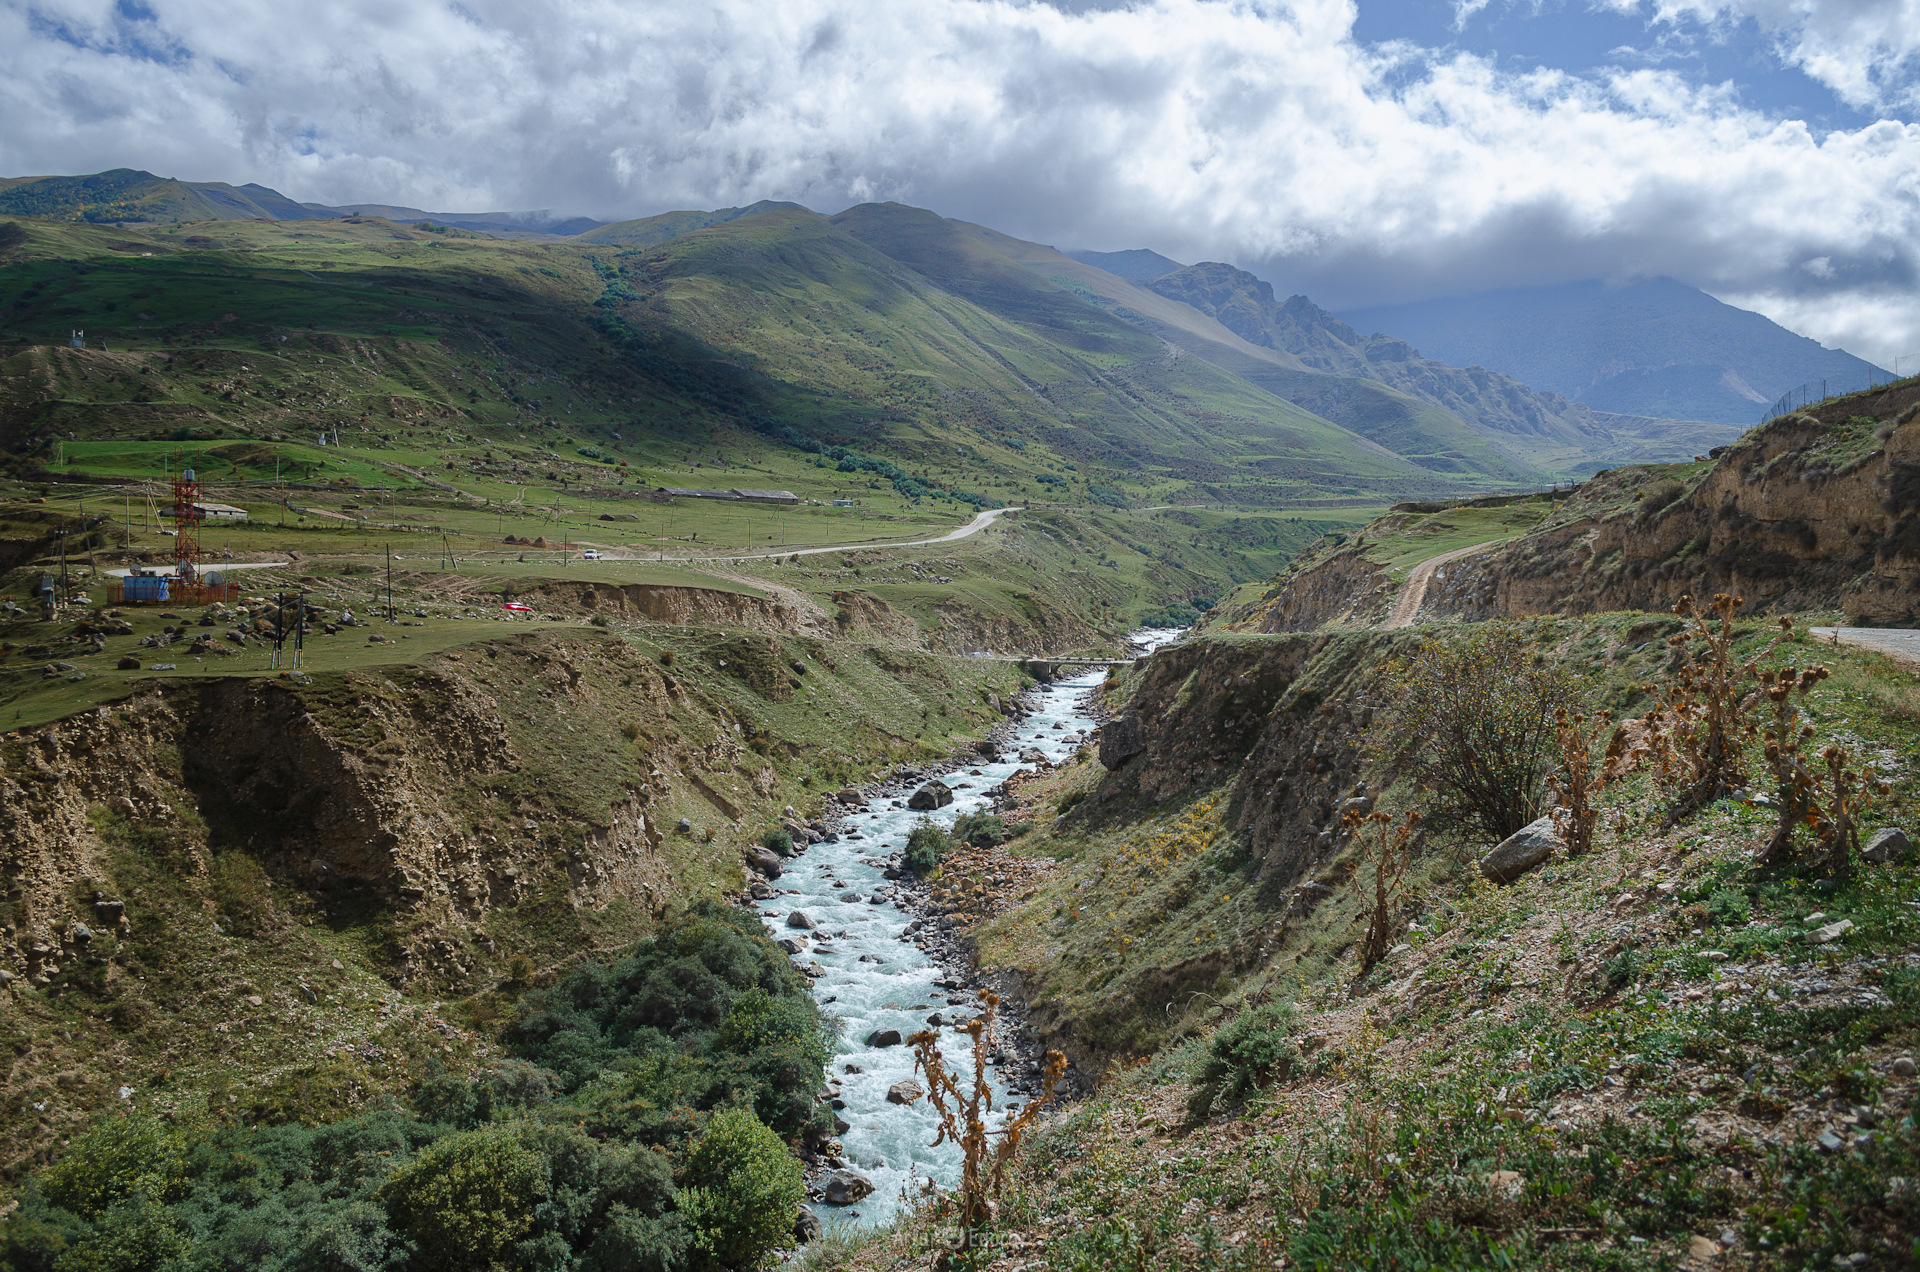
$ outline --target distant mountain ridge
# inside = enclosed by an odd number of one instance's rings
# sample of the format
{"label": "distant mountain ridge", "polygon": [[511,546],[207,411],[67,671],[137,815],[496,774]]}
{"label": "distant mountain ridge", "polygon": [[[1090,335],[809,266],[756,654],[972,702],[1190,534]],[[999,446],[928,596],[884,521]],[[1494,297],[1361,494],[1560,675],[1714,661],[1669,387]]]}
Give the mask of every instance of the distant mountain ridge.
{"label": "distant mountain ridge", "polygon": [[1149,249],[1130,249],[1116,252],[1084,251],[1072,251],[1064,254],[1076,260],[1096,267],[1130,281],[1144,283],[1185,268],[1182,264]]}
{"label": "distant mountain ridge", "polygon": [[[1251,343],[1285,352],[1314,372],[1373,380],[1445,410],[1479,428],[1485,436],[1539,457],[1540,447],[1602,451],[1639,442],[1691,452],[1732,440],[1733,432],[1710,423],[1599,412],[1550,392],[1539,392],[1514,377],[1476,364],[1462,368],[1425,356],[1408,341],[1380,333],[1367,337],[1300,294],[1279,303],[1270,284],[1247,272],[1219,262],[1204,262],[1155,278],[1144,286],[1208,314]],[[1277,389],[1299,404],[1339,420],[1323,400],[1326,386],[1305,383]]]}
{"label": "distant mountain ridge", "polygon": [[258,219],[281,221],[332,219],[348,216],[377,216],[403,223],[433,222],[508,237],[571,236],[598,228],[602,222],[582,217],[555,219],[543,213],[433,213],[407,207],[373,204],[338,206],[297,202],[267,187],[252,183],[236,186],[222,182],[187,182],[135,169],[116,169],[92,175],[0,178],[0,214],[107,224]]}
{"label": "distant mountain ridge", "polygon": [[1828,349],[1757,314],[1731,306],[1677,280],[1662,277],[1618,285],[1590,281],[1352,310],[1340,315],[1358,329],[1393,332],[1435,358],[1456,365],[1477,363],[1597,410],[1701,419],[1746,426],[1756,423],[1767,405],[1788,389],[1829,376],[1838,386],[1856,381],[1864,388],[1880,368],[1843,350]]}

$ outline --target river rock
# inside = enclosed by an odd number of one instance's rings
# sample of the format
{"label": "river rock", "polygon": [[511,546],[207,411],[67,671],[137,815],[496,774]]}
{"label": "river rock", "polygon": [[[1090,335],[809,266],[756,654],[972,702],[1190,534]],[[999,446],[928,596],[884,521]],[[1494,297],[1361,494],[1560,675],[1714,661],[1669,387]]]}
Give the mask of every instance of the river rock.
{"label": "river rock", "polygon": [[1896,863],[1906,860],[1912,853],[1912,845],[1908,836],[1899,828],[1883,828],[1876,832],[1861,849],[1861,855],[1865,860],[1880,863]]}
{"label": "river rock", "polygon": [[808,948],[802,941],[791,938],[782,938],[775,943],[781,949],[790,955],[804,952]]}
{"label": "river rock", "polygon": [[1019,752],[1018,758],[1021,763],[1029,763],[1044,767],[1049,766],[1051,762],[1043,751],[1036,747],[1028,747]]}
{"label": "river rock", "polygon": [[901,1045],[903,1040],[900,1031],[896,1029],[873,1030],[865,1040],[867,1046],[875,1048],[885,1048]]}
{"label": "river rock", "polygon": [[815,922],[801,910],[794,910],[789,915],[786,921],[786,925],[791,928],[806,930],[813,930],[817,926]]}
{"label": "river rock", "polygon": [[816,1240],[821,1236],[823,1228],[820,1219],[810,1210],[802,1206],[798,1208],[797,1215],[791,1230],[796,1241],[804,1243]]}
{"label": "river rock", "polygon": [[778,878],[784,869],[781,860],[776,853],[764,847],[755,846],[744,850],[743,856],[748,867],[768,879]]}
{"label": "river rock", "polygon": [[908,801],[908,808],[920,811],[930,811],[950,804],[953,800],[953,791],[941,781],[934,779],[915,791]]}
{"label": "river rock", "polygon": [[911,1105],[924,1095],[924,1090],[917,1082],[906,1080],[890,1085],[886,1097],[889,1102],[901,1105]]}
{"label": "river rock", "polygon": [[847,1205],[858,1201],[874,1193],[874,1184],[870,1179],[859,1172],[848,1169],[833,1170],[826,1178],[823,1188],[824,1199],[831,1205]]}
{"label": "river rock", "polygon": [[1480,862],[1481,872],[1491,881],[1502,884],[1509,883],[1550,859],[1555,850],[1565,846],[1549,815],[1541,817],[1499,843]]}

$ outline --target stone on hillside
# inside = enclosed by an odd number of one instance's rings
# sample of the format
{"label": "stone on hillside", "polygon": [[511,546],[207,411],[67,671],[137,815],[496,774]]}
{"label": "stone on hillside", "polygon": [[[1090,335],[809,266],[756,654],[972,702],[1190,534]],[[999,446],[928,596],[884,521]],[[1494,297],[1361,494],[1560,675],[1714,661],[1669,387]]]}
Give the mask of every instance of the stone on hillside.
{"label": "stone on hillside", "polygon": [[684,834],[691,833],[693,828],[691,821],[684,817],[679,819],[676,824],[676,832]]}
{"label": "stone on hillside", "polygon": [[802,1205],[798,1210],[791,1232],[795,1240],[803,1244],[818,1239],[822,1234],[823,1229],[819,1217]]}
{"label": "stone on hillside", "polygon": [[1899,828],[1883,828],[1876,832],[1862,848],[1861,855],[1865,860],[1881,863],[1897,863],[1905,860],[1912,854],[1912,845],[1908,836]]}
{"label": "stone on hillside", "polygon": [[1852,920],[1842,919],[1833,923],[1822,926],[1808,933],[1806,939],[1815,944],[1829,944],[1841,938],[1854,928]]}
{"label": "stone on hillside", "polygon": [[817,926],[813,920],[802,911],[796,909],[790,913],[786,921],[786,925],[791,928],[807,930],[812,930]]}
{"label": "stone on hillside", "polygon": [[924,1090],[917,1082],[906,1080],[890,1085],[886,1097],[889,1102],[901,1105],[911,1105],[924,1095]]}
{"label": "stone on hillside", "polygon": [[138,670],[141,665],[139,659],[131,656],[122,656],[117,663],[118,670]]}
{"label": "stone on hillside", "polygon": [[908,808],[920,811],[930,811],[951,804],[953,800],[953,791],[939,780],[935,779],[916,790],[908,801]]}
{"label": "stone on hillside", "polygon": [[901,1045],[903,1040],[900,1031],[896,1029],[874,1030],[866,1037],[866,1045],[875,1048],[885,1048]]}
{"label": "stone on hillside", "polygon": [[858,1201],[873,1193],[874,1185],[870,1179],[859,1172],[848,1169],[832,1171],[826,1178],[823,1189],[824,1200],[833,1205],[847,1205]]}
{"label": "stone on hillside", "polygon": [[1115,772],[1132,758],[1146,749],[1145,731],[1139,716],[1130,712],[1100,728],[1098,757],[1104,768]]}
{"label": "stone on hillside", "polygon": [[756,846],[745,850],[743,855],[749,868],[768,879],[778,878],[782,874],[783,866],[779,856],[767,848]]}
{"label": "stone on hillside", "polygon": [[1564,847],[1564,842],[1554,826],[1551,816],[1543,816],[1496,845],[1480,863],[1481,872],[1494,883],[1510,883],[1550,859],[1555,849]]}

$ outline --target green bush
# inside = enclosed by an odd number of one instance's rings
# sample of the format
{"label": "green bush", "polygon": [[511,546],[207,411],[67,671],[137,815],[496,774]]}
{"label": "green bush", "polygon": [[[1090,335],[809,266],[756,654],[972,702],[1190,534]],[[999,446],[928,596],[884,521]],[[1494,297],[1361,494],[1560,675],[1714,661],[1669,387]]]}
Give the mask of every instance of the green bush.
{"label": "green bush", "polygon": [[791,833],[784,829],[768,832],[763,838],[762,843],[765,848],[783,857],[792,857],[794,850],[794,843]]}
{"label": "green bush", "polygon": [[412,1239],[419,1248],[418,1263],[425,1268],[485,1272],[534,1229],[537,1208],[549,1198],[550,1176],[546,1160],[519,1141],[519,1127],[502,1125],[454,1135],[439,1141],[393,1175],[378,1191],[396,1228]]}
{"label": "green bush", "polygon": [[159,1203],[177,1199],[185,1186],[188,1170],[188,1143],[185,1133],[148,1113],[138,1112],[97,1122],[85,1135],[73,1142],[60,1159],[40,1176],[40,1186],[48,1201],[85,1219],[96,1218],[112,1207],[142,1197]]}
{"label": "green bush", "polygon": [[1560,764],[1554,721],[1556,708],[1579,709],[1579,688],[1565,673],[1541,660],[1516,627],[1489,623],[1461,637],[1429,639],[1409,658],[1391,666],[1390,710],[1371,732],[1377,756],[1434,792],[1436,814],[1498,842],[1539,817],[1547,796],[1546,779]]}
{"label": "green bush", "polygon": [[917,875],[924,876],[931,873],[938,865],[940,861],[953,847],[953,840],[946,830],[930,819],[922,819],[910,832],[902,860],[904,867]]}
{"label": "green bush", "polygon": [[1004,843],[1013,837],[1003,820],[995,814],[984,811],[963,814],[956,818],[951,833],[954,839],[979,847],[989,847]]}
{"label": "green bush", "polygon": [[682,1175],[681,1206],[687,1212],[694,1237],[698,1268],[754,1268],[772,1251],[784,1245],[805,1193],[800,1168],[777,1135],[746,1110],[728,1110],[714,1116],[690,1153]]}
{"label": "green bush", "polygon": [[1237,1106],[1260,1085],[1286,1076],[1299,1061],[1299,1053],[1289,1034],[1294,1022],[1291,1008],[1269,1002],[1244,1009],[1214,1035],[1195,1073],[1196,1086],[1189,1100],[1189,1112],[1201,1117],[1216,1108]]}

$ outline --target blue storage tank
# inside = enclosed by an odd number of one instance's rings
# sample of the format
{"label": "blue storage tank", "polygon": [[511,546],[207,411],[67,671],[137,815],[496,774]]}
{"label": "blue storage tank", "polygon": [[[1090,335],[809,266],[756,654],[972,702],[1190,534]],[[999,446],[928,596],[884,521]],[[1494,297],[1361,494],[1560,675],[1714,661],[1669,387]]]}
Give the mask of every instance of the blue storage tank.
{"label": "blue storage tank", "polygon": [[168,601],[170,576],[150,575],[130,575],[123,581],[122,600],[129,603],[164,603]]}

